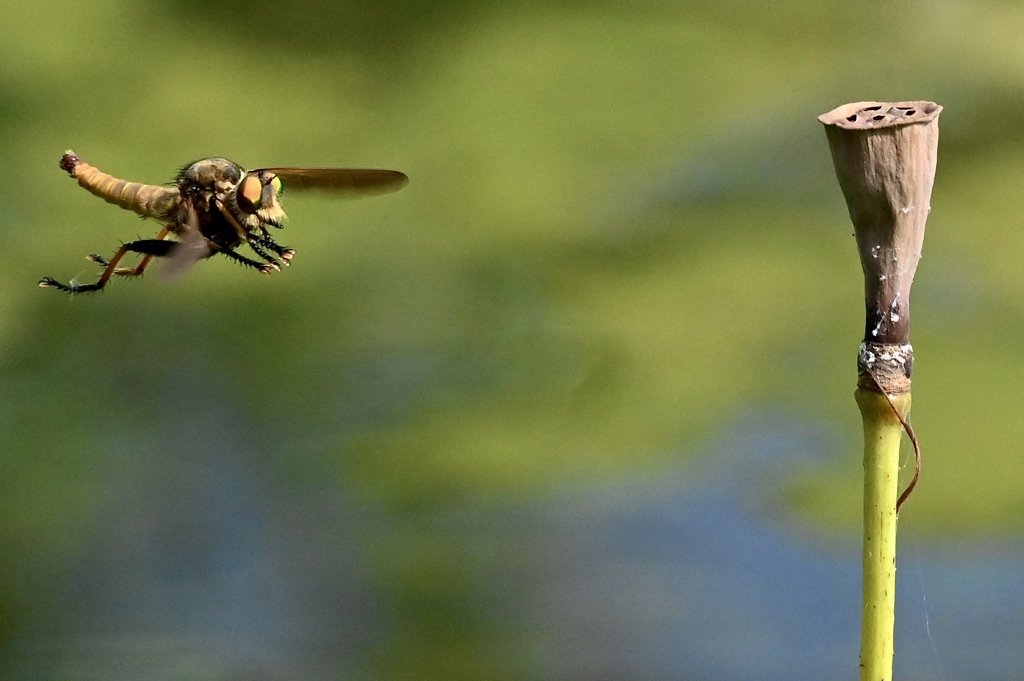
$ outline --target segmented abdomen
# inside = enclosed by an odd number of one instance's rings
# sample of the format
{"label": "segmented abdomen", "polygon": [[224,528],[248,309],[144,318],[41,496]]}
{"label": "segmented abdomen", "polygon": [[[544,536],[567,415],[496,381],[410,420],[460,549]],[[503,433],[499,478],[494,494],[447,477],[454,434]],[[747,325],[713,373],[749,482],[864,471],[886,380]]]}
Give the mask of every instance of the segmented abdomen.
{"label": "segmented abdomen", "polygon": [[172,220],[180,200],[180,195],[178,189],[126,181],[111,176],[84,162],[71,151],[67,151],[61,159],[60,167],[78,180],[78,184],[93,194],[119,207],[133,211],[143,216],[165,221]]}

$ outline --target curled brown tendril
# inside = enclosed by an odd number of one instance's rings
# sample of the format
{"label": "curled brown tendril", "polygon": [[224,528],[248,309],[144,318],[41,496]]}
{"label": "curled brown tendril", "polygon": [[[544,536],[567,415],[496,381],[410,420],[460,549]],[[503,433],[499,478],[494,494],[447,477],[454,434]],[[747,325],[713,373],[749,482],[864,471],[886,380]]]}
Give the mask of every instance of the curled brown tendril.
{"label": "curled brown tendril", "polygon": [[915,461],[915,471],[913,476],[906,488],[900,495],[896,503],[896,513],[898,514],[901,507],[910,495],[916,486],[920,477],[922,457],[919,442],[913,429],[909,423],[898,410],[885,390],[880,386],[878,381],[869,369],[865,374],[870,377],[875,386],[884,397],[891,410],[899,421],[910,440],[914,449]]}

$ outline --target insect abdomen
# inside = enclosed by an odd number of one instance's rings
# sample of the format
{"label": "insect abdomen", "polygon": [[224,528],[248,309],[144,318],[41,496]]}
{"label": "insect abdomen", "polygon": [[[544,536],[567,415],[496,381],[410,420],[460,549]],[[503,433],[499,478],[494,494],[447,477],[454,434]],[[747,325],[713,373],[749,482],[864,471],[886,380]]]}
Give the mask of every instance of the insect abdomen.
{"label": "insect abdomen", "polygon": [[102,198],[106,201],[144,216],[162,220],[171,220],[180,200],[180,196],[177,189],[126,181],[113,177],[84,162],[70,150],[61,157],[60,167],[77,180],[80,185],[91,193]]}

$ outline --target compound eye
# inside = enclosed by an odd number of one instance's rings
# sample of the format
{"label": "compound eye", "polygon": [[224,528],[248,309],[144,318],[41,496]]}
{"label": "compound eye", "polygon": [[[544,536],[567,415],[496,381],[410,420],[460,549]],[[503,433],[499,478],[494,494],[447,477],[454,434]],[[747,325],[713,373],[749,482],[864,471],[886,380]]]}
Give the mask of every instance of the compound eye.
{"label": "compound eye", "polygon": [[236,200],[239,207],[243,212],[250,214],[255,214],[262,204],[262,185],[258,177],[254,175],[247,174],[238,185],[236,192]]}
{"label": "compound eye", "polygon": [[275,194],[280,194],[283,190],[282,182],[278,176],[274,176],[270,183],[273,189]]}

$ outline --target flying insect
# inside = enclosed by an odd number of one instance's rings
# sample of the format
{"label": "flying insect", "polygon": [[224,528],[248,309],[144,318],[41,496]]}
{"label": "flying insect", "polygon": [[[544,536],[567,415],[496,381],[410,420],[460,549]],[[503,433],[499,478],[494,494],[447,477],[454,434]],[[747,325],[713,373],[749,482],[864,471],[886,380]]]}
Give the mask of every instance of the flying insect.
{"label": "flying insect", "polygon": [[[297,190],[324,190],[343,197],[360,197],[397,191],[408,183],[407,175],[394,170],[290,167],[272,167],[248,170],[224,158],[208,158],[188,164],[179,171],[173,185],[164,186],[125,181],[103,172],[81,160],[74,152],[68,151],[61,158],[60,167],[88,191],[110,203],[161,223],[162,227],[156,237],[124,243],[109,259],[97,254],[89,255],[87,259],[102,267],[102,272],[95,283],[82,284],[75,281],[65,284],[47,276],[39,281],[39,287],[58,289],[72,294],[102,290],[113,276],[132,277],[142,275],[154,257],[167,257],[169,274],[180,273],[199,260],[218,254],[268,275],[290,264],[296,250],[279,244],[267,228],[282,229],[286,216],[279,200],[284,186]],[[120,267],[120,261],[129,253],[141,254],[142,258],[135,267]],[[243,244],[255,255],[255,260],[236,251]]]}

